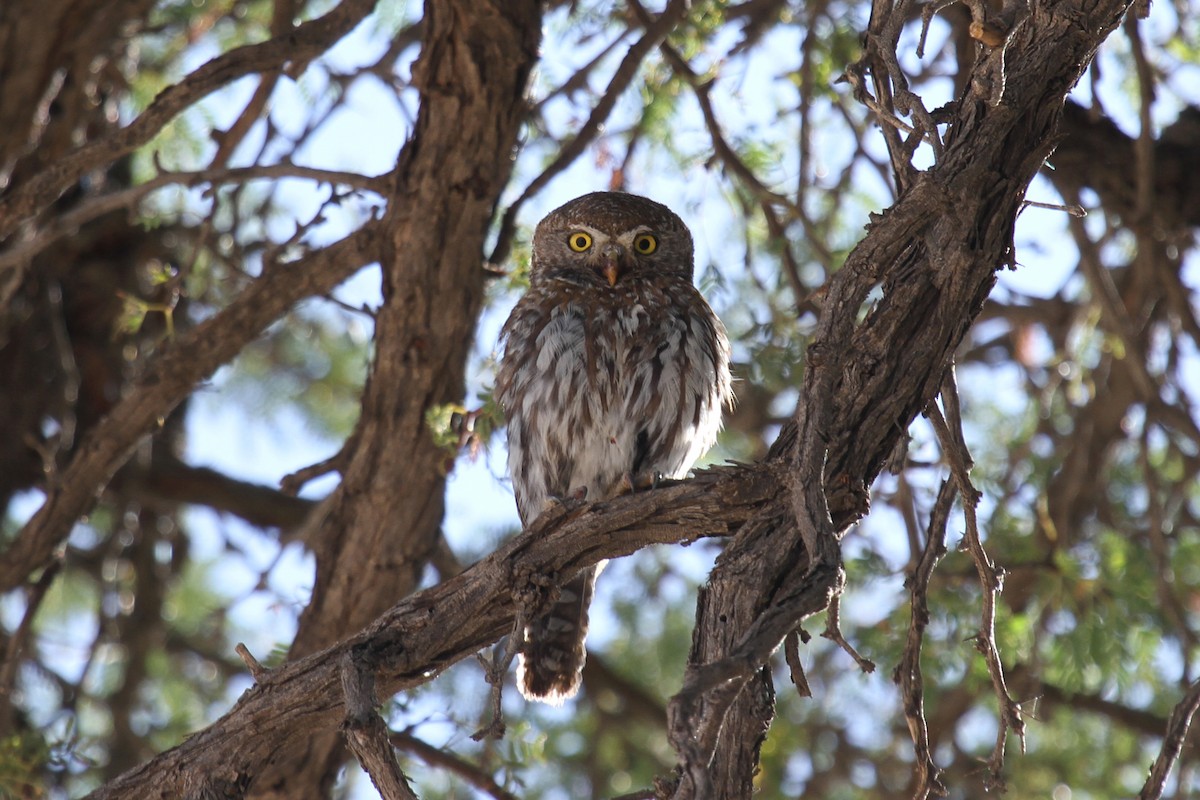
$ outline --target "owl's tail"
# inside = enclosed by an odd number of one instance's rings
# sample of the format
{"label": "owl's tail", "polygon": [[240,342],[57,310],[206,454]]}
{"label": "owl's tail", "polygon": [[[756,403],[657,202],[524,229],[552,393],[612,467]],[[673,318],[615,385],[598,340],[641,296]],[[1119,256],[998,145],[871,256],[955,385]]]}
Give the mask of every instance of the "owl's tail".
{"label": "owl's tail", "polygon": [[528,700],[544,702],[556,706],[575,695],[581,683],[581,674],[586,656],[585,642],[588,626],[588,610],[593,594],[598,567],[592,567],[582,571],[562,588],[559,598],[545,614],[527,627],[525,634],[526,640],[519,654],[517,681],[520,692]]}

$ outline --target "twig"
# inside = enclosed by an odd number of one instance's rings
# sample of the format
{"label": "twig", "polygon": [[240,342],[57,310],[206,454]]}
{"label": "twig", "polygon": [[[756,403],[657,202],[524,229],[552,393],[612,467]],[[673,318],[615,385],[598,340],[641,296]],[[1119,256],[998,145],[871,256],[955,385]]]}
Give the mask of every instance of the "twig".
{"label": "twig", "polygon": [[1138,800],[1158,800],[1162,795],[1170,771],[1177,760],[1186,739],[1192,719],[1200,705],[1200,681],[1195,681],[1186,694],[1175,707],[1169,720],[1161,749],[1152,766],[1147,780],[1138,796]]}
{"label": "twig", "polygon": [[537,617],[543,607],[553,601],[553,597],[547,597],[545,590],[548,586],[551,595],[555,592],[555,585],[547,580],[540,581],[544,584],[541,591],[534,588],[533,575],[524,579],[517,577],[513,597],[517,611],[512,628],[505,645],[489,664],[481,655],[477,656],[485,668],[485,679],[491,687],[491,717],[487,724],[474,733],[471,738],[477,742],[485,738],[502,739],[506,729],[502,708],[502,693],[504,681],[510,667],[524,643],[529,620]]}
{"label": "twig", "polygon": [[853,658],[861,670],[869,675],[875,671],[876,667],[874,662],[860,655],[857,651],[844,637],[840,628],[840,596],[836,595],[831,599],[827,612],[827,620],[826,627],[821,636],[832,641]]}
{"label": "twig", "polygon": [[471,735],[471,739],[478,742],[486,739],[501,740],[506,732],[506,724],[503,717],[502,700],[502,688],[509,668],[518,651],[513,645],[514,640],[523,635],[524,625],[517,626],[522,620],[518,620],[504,647],[495,647],[495,653],[490,661],[480,653],[476,654],[476,658],[484,670],[485,680],[491,688],[489,694],[490,701],[489,706],[490,715],[487,721]]}
{"label": "twig", "polygon": [[905,715],[913,742],[917,765],[917,785],[913,794],[914,800],[945,796],[948,792],[941,780],[940,771],[933,759],[924,707],[924,686],[920,659],[924,633],[929,621],[928,598],[929,583],[934,569],[946,551],[945,538],[949,515],[957,494],[956,483],[946,480],[942,485],[930,516],[926,541],[916,568],[909,577],[910,589],[910,624],[903,653],[892,677],[899,687]]}
{"label": "twig", "polygon": [[995,566],[982,544],[979,533],[976,510],[981,495],[970,481],[969,470],[972,462],[963,437],[956,384],[953,369],[947,371],[942,387],[941,396],[946,409],[945,418],[934,402],[929,405],[925,414],[933,425],[960,495],[966,523],[964,545],[971,555],[978,574],[982,590],[981,628],[974,638],[976,648],[983,655],[998,703],[1000,715],[996,741],[988,765],[989,775],[987,785],[990,790],[1003,791],[1006,786],[1002,775],[1007,734],[1011,730],[1024,748],[1024,723],[1020,704],[1012,699],[1007,689],[1003,667],[995,640],[996,601],[1003,589],[1004,570]]}
{"label": "twig", "polygon": [[1077,203],[1061,204],[1036,201],[1026,199],[1022,201],[1022,208],[1031,207],[1059,211],[1061,211],[1075,218],[1083,218],[1087,216],[1087,210],[1081,205]]}
{"label": "twig", "polygon": [[270,670],[264,667],[249,650],[244,643],[240,642],[235,646],[235,651],[248,668],[256,683],[260,683],[270,676]]}

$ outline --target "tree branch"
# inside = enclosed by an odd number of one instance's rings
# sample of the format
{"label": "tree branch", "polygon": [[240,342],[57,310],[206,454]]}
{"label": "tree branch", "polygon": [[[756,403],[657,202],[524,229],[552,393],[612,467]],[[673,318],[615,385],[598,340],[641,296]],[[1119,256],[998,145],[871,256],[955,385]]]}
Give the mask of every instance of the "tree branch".
{"label": "tree branch", "polygon": [[17,266],[41,252],[57,241],[74,233],[82,226],[112,211],[133,207],[149,194],[165,186],[180,185],[191,187],[232,183],[241,184],[255,179],[304,178],[315,181],[383,194],[386,176],[367,176],[356,173],[302,166],[287,162],[236,168],[210,168],[193,171],[163,171],[143,183],[86,199],[79,205],[55,217],[30,237],[0,252],[0,271]]}
{"label": "tree branch", "polygon": [[344,716],[343,659],[353,651],[358,663],[374,670],[377,692],[388,695],[426,683],[448,667],[491,644],[510,631],[519,608],[515,596],[526,590],[547,591],[545,579],[560,585],[583,568],[604,559],[624,556],[650,544],[687,543],[705,537],[729,535],[766,505],[779,500],[783,491],[772,470],[759,465],[707,469],[690,480],[590,505],[557,506],[544,514],[526,531],[460,575],[405,599],[373,622],[366,630],[328,649],[269,671],[262,682],[246,692],[224,717],[177,746],[93,792],[89,800],[177,798],[191,794],[199,797],[204,787],[220,780],[239,784],[290,747],[310,738],[312,730],[336,728]]}
{"label": "tree branch", "polygon": [[310,60],[322,54],[357,25],[373,10],[376,0],[344,0],[323,16],[303,23],[287,33],[256,44],[243,46],[227,52],[204,64],[182,80],[164,89],[132,123],[108,136],[91,142],[49,164],[25,185],[16,187],[0,201],[0,241],[7,239],[20,225],[58,197],[90,170],[112,163],[148,142],[177,115],[211,93],[246,75],[286,69],[297,76]]}
{"label": "tree branch", "polygon": [[[680,755],[676,798],[750,796],[757,759],[744,744],[759,739],[774,712],[754,689],[738,697],[772,652],[807,616],[822,609],[842,586],[838,532],[867,512],[870,485],[917,414],[937,395],[954,352],[982,308],[999,269],[1013,260],[1013,228],[1027,187],[1054,145],[1063,99],[1099,45],[1119,21],[1128,4],[1110,0],[1081,9],[1069,2],[1046,4],[1004,42],[1011,68],[998,99],[992,81],[971,81],[968,93],[957,103],[935,167],[912,175],[911,184],[892,208],[876,219],[830,283],[822,316],[809,350],[805,381],[795,421],[786,427],[767,458],[789,476],[789,518],[771,517],[779,508],[768,509],[740,532],[718,562],[698,600],[696,632],[683,689],[670,703],[671,739]],[[871,26],[889,27],[882,15],[902,14],[904,7],[877,0]],[[870,292],[881,286],[884,297],[859,321]],[[903,88],[903,75],[888,75]],[[906,110],[917,112],[909,97]]]}
{"label": "tree branch", "polygon": [[1169,773],[1177,760],[1186,740],[1193,717],[1200,706],[1200,681],[1192,683],[1185,695],[1174,708],[1169,720],[1160,751],[1153,764],[1150,773],[1137,800],[1157,800],[1162,796]]}
{"label": "tree branch", "polygon": [[237,355],[246,345],[300,299],[329,292],[361,266],[377,259],[379,224],[369,224],[343,240],[294,262],[273,264],[225,309],[175,341],[167,341],[162,351],[133,384],[128,394],[86,435],[71,460],[48,489],[45,502],[0,558],[0,593],[22,584],[31,572],[50,561],[53,551],[68,535],[76,520],[90,509],[96,495],[128,457],[142,437],[153,433],[161,421],[203,380]]}

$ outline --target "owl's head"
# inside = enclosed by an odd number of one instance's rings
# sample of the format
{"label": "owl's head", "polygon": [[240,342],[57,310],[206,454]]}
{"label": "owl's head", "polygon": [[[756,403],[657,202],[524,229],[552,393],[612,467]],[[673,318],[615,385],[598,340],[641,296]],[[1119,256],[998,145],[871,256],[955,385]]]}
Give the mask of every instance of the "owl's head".
{"label": "owl's head", "polygon": [[531,279],[534,283],[553,278],[602,287],[619,287],[621,282],[642,277],[665,275],[691,281],[693,270],[693,244],[689,230],[680,218],[664,205],[640,196],[617,192],[595,192],[572,200],[550,213],[538,224],[533,237]]}

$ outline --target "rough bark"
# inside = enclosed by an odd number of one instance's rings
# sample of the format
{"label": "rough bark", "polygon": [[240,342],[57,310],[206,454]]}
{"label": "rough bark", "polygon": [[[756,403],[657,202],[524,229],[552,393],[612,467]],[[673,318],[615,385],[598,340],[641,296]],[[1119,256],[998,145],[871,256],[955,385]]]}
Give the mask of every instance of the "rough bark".
{"label": "rough bark", "polygon": [[[483,247],[488,224],[509,175],[520,123],[524,117],[527,78],[536,60],[541,26],[540,3],[522,2],[431,2],[426,5],[421,55],[412,79],[423,95],[416,128],[396,167],[385,225],[388,239],[383,258],[383,303],[376,320],[376,357],[363,398],[362,412],[340,485],[319,541],[312,542],[318,560],[315,587],[290,653],[293,658],[311,654],[362,628],[395,602],[413,591],[437,545],[443,513],[445,476],[454,456],[436,446],[424,420],[430,407],[463,399],[466,361],[484,295]],[[324,797],[346,755],[339,733],[329,728],[255,784],[257,797]]]}
{"label": "rough bark", "polygon": [[[696,641],[682,690],[670,703],[671,737],[680,757],[677,798],[749,796],[756,765],[746,755],[744,741],[760,739],[773,711],[748,684],[783,638],[840,589],[839,533],[868,511],[867,489],[916,416],[936,395],[955,351],[993,286],[996,272],[1014,263],[1013,229],[1027,186],[1056,145],[1064,98],[1128,8],[1125,2],[1034,3],[1029,17],[1011,32],[1003,60],[1004,92],[995,105],[996,51],[979,57],[967,92],[954,107],[942,151],[934,167],[919,173],[897,204],[877,219],[832,282],[809,357],[796,423],[785,430],[767,458],[790,472],[792,516],[785,512],[787,500],[772,513],[766,509],[738,534],[713,571],[698,603]],[[904,13],[881,1],[873,13],[872,29],[878,37],[892,13]],[[883,297],[860,324],[856,322],[871,289],[882,284]],[[877,79],[887,70],[882,58],[869,64]]]}
{"label": "rough bark", "polygon": [[267,764],[311,738],[314,731],[336,729],[345,714],[340,665],[350,652],[358,663],[374,663],[380,698],[430,681],[451,664],[471,656],[510,631],[518,613],[533,612],[554,584],[603,559],[622,556],[654,543],[687,543],[704,537],[727,536],[784,492],[777,475],[766,466],[713,468],[688,481],[595,504],[562,506],[543,515],[529,530],[456,577],[403,599],[361,632],[332,647],[265,673],[223,718],[178,745],[89,795],[92,800],[205,797],[220,786],[245,786]]}

